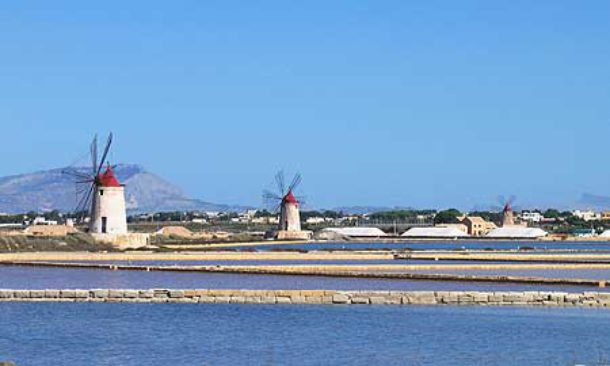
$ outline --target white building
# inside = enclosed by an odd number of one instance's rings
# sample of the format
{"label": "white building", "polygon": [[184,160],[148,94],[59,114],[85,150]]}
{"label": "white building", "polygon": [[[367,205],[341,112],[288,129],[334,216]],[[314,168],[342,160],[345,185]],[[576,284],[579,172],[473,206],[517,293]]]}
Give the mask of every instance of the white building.
{"label": "white building", "polygon": [[521,213],[520,217],[522,221],[532,222],[534,223],[538,223],[544,220],[544,216],[541,213],[537,212],[529,212],[525,211]]}
{"label": "white building", "polygon": [[251,223],[255,224],[258,224],[279,225],[279,218],[276,216],[262,216],[264,217],[259,217],[252,219]]}
{"label": "white building", "polygon": [[244,217],[250,220],[254,218],[255,218],[256,214],[257,214],[258,210],[247,210],[246,212],[241,215],[240,216]]}
{"label": "white building", "polygon": [[584,211],[578,210],[572,211],[572,215],[581,219],[585,221],[592,221],[601,220],[601,214],[595,212],[591,210]]}
{"label": "white building", "polygon": [[307,225],[308,224],[312,224],[315,225],[324,223],[328,221],[328,219],[321,217],[311,217],[306,220]]}
{"label": "white building", "polygon": [[58,222],[53,220],[47,220],[43,217],[40,216],[33,219],[35,220],[32,221],[32,225],[58,225]]}

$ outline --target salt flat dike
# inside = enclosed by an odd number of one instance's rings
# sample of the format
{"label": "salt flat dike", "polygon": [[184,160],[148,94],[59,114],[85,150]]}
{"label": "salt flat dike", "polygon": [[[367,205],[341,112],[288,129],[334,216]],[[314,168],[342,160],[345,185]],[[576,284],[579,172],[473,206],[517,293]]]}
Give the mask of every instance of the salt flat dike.
{"label": "salt flat dike", "polygon": [[313,305],[470,305],[493,306],[581,307],[610,308],[610,293],[589,292],[577,293],[547,292],[465,292],[441,291],[437,292],[354,291],[310,290],[191,290],[169,289],[125,289],[59,290],[55,289],[39,290],[21,290],[1,289],[0,294],[0,302],[79,302],[142,303],[157,304],[170,303],[193,304],[280,304]]}

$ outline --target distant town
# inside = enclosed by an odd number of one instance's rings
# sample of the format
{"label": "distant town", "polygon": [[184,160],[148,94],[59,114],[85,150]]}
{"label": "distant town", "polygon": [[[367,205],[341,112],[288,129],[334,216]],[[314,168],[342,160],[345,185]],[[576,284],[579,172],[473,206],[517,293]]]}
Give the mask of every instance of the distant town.
{"label": "distant town", "polygon": [[[491,238],[490,234],[505,225],[504,218],[506,212],[481,211],[471,212],[462,212],[456,209],[438,210],[418,210],[412,209],[375,212],[364,214],[346,214],[333,210],[305,211],[301,212],[301,222],[303,230],[321,233],[332,229],[337,235],[333,239],[356,237],[458,238],[462,237],[479,238]],[[280,214],[261,209],[238,212],[216,212],[208,211],[140,213],[126,216],[130,231],[154,233],[190,237],[202,232],[210,233],[209,238],[228,238],[234,236],[262,237],[280,224]],[[607,238],[610,228],[610,211],[599,212],[592,210],[561,211],[554,209],[542,210],[525,210],[514,213],[514,227],[542,230],[535,237],[545,237],[557,240],[572,238]],[[67,235],[81,215],[76,213],[64,213],[56,211],[41,213],[32,212],[21,214],[12,214],[0,213],[0,233],[19,231],[26,235],[43,236]],[[516,238],[530,238],[525,231],[518,231]],[[502,237],[508,239],[516,235],[514,234]],[[324,234],[317,237],[323,239]]]}

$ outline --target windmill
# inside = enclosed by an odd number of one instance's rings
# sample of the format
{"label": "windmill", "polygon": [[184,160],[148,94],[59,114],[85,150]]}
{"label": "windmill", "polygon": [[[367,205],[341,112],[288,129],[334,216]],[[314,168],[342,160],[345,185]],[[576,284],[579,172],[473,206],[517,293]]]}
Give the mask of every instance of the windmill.
{"label": "windmill", "polygon": [[503,206],[502,211],[502,227],[509,226],[514,226],[515,224],[513,208],[513,205],[516,199],[517,198],[513,195],[507,199],[503,197],[504,196],[499,197],[500,202]]}
{"label": "windmill", "polygon": [[[88,213],[90,218],[89,229],[90,233],[105,234],[127,234],[126,210],[124,194],[124,186],[120,184],[114,173],[113,167],[106,163],[113,140],[113,134],[110,133],[100,159],[98,155],[98,147],[97,134],[90,145],[91,168],[64,170],[64,173],[76,178],[77,187],[77,194],[81,196],[77,201],[76,213]],[[83,222],[84,217],[80,217]]]}
{"label": "windmill", "polygon": [[298,199],[294,194],[303,179],[299,173],[295,175],[290,185],[286,187],[284,173],[281,171],[276,174],[275,179],[277,193],[267,190],[263,191],[263,199],[266,205],[274,211],[280,213],[279,231],[296,232],[301,232],[300,209],[301,204]]}

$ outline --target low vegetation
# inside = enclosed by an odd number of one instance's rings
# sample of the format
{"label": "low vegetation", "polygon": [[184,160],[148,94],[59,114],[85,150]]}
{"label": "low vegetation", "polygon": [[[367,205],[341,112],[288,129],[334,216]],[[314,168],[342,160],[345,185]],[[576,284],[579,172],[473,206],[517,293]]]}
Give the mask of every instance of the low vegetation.
{"label": "low vegetation", "polygon": [[78,233],[62,237],[5,236],[0,236],[0,252],[4,253],[17,252],[33,252],[56,251],[90,251],[94,252],[105,251],[112,251],[116,250],[111,245],[96,243],[90,235],[82,233]]}

